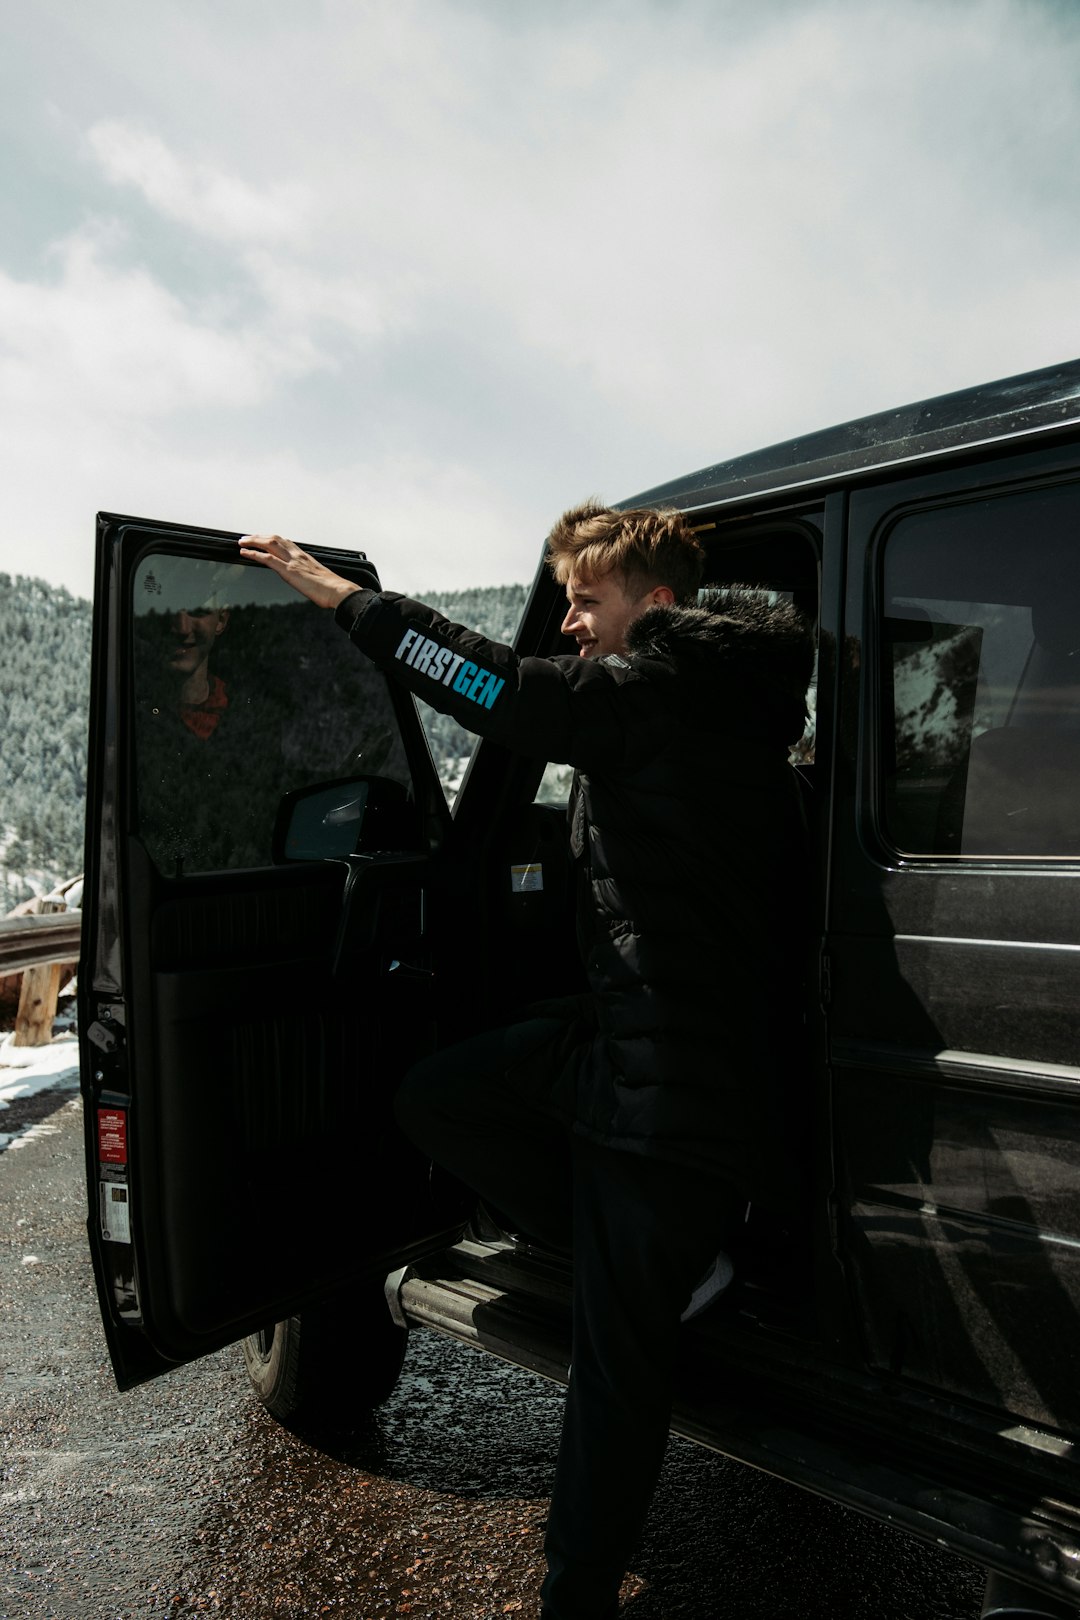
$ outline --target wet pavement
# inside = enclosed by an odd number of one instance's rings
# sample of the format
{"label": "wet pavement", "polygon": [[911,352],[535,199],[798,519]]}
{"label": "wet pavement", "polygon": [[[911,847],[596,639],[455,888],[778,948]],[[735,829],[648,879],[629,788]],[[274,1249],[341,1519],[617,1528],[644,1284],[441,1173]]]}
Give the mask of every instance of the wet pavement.
{"label": "wet pavement", "polygon": [[[0,1365],[4,1370],[0,1444],[0,1620],[172,1620],[208,1613],[243,1620],[454,1616],[458,1620],[537,1616],[542,1530],[558,1432],[562,1392],[539,1379],[430,1333],[413,1333],[403,1377],[391,1400],[344,1442],[289,1434],[266,1415],[251,1395],[235,1348],[121,1397],[109,1371],[85,1245],[80,1104],[60,1095],[0,1159]],[[624,1590],[624,1613],[642,1620],[976,1620],[982,1576],[962,1560],[681,1442],[671,1446],[645,1542]]]}

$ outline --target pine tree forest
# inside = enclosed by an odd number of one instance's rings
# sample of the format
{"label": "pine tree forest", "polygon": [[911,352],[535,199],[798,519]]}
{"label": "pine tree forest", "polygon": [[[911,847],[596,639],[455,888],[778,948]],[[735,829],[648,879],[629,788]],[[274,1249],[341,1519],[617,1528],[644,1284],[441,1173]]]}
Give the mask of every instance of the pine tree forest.
{"label": "pine tree forest", "polygon": [[[42,894],[82,870],[90,671],[91,603],[38,579],[0,573],[0,644],[4,649],[0,694],[0,916],[35,894]],[[419,594],[450,619],[502,642],[511,640],[527,596],[524,584]],[[420,703],[419,707],[440,776],[451,795],[457,790],[475,740],[453,721]]]}

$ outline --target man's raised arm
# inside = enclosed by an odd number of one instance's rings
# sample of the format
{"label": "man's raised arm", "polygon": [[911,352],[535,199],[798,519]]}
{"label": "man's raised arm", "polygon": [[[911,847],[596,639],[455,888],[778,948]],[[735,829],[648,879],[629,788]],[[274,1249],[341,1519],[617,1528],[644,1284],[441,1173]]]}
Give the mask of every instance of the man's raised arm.
{"label": "man's raised arm", "polygon": [[583,756],[609,755],[619,747],[619,723],[603,713],[604,701],[580,704],[580,687],[614,685],[604,669],[577,658],[519,658],[514,649],[446,619],[433,608],[396,593],[361,588],[321,564],[293,542],[278,536],[246,536],[239,542],[241,555],[264,564],[319,607],[334,610],[336,621],[377,666],[435,708],[452,716],[466,729],[496,741],[518,753],[564,763],[581,764]]}

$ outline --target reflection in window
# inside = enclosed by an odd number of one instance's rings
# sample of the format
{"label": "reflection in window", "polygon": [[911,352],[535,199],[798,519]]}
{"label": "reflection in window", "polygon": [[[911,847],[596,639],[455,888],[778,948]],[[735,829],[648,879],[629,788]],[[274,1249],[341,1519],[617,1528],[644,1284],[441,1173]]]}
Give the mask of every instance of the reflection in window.
{"label": "reflection in window", "polygon": [[574,772],[571,766],[554,762],[547,764],[535,795],[535,803],[565,808],[569,803]]}
{"label": "reflection in window", "polygon": [[905,518],[891,532],[885,549],[882,648],[884,821],[889,840],[902,852],[975,856],[1080,856],[1080,567],[1074,539],[1079,501],[1072,487],[1013,495]]}
{"label": "reflection in window", "polygon": [[160,871],[173,875],[269,865],[276,810],[284,792],[310,783],[359,773],[383,775],[408,785],[409,773],[386,681],[325,615],[264,568],[156,553],[144,559],[135,573],[133,599],[135,758],[139,834]]}

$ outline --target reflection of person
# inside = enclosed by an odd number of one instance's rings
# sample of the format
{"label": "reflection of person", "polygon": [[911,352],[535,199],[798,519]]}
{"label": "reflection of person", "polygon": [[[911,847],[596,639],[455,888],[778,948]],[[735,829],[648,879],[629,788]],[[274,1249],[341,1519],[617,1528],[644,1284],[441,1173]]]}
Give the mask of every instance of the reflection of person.
{"label": "reflection of person", "polygon": [[281,785],[279,772],[274,773],[272,807],[255,791],[252,762],[257,745],[264,753],[269,739],[253,733],[250,711],[237,726],[226,682],[213,665],[231,619],[226,593],[237,564],[225,569],[198,559],[155,555],[140,575],[141,593],[149,607],[136,618],[139,652],[136,673],[138,708],[137,748],[140,832],[157,866],[169,874],[251,864],[269,858],[269,837]]}
{"label": "reflection of person", "polygon": [[157,708],[177,714],[191,733],[204,741],[213,734],[228,701],[224,680],[210,668],[212,657],[229,624],[228,590],[236,575],[244,572],[239,565],[222,566],[198,559],[154,553],[140,569],[136,581],[136,623],[139,651],[138,681],[140,697],[152,696]]}
{"label": "reflection of person", "polygon": [[784,1213],[796,1195],[794,1130],[782,1087],[795,1068],[802,936],[792,899],[802,890],[802,821],[787,747],[802,731],[813,648],[798,614],[763,597],[735,597],[714,608],[691,607],[702,568],[702,548],[678,512],[610,511],[590,504],[564,516],[549,540],[549,560],[569,599],[562,631],[578,643],[577,657],[523,658],[401,596],[356,589],[281,537],[247,537],[240,546],[335,616],[357,646],[423,699],[515,751],[575,766],[570,843],[580,880],[579,937],[591,995],[533,1009],[514,1024],[436,1054],[410,1072],[399,1093],[398,1116],[413,1139],[491,1202],[512,1228],[572,1250],[575,1270],[572,1369],[545,1548],[544,1616],[556,1620],[608,1620],[645,1514],[666,1445],[680,1317],[707,1263],[730,1243],[749,1198]]}
{"label": "reflection of person", "polygon": [[220,676],[211,674],[209,664],[217,640],[226,630],[229,618],[229,608],[206,605],[174,612],[169,619],[170,640],[165,651],[164,672],[175,680],[175,700],[180,718],[191,733],[204,741],[213,734],[228,703],[225,685]]}

